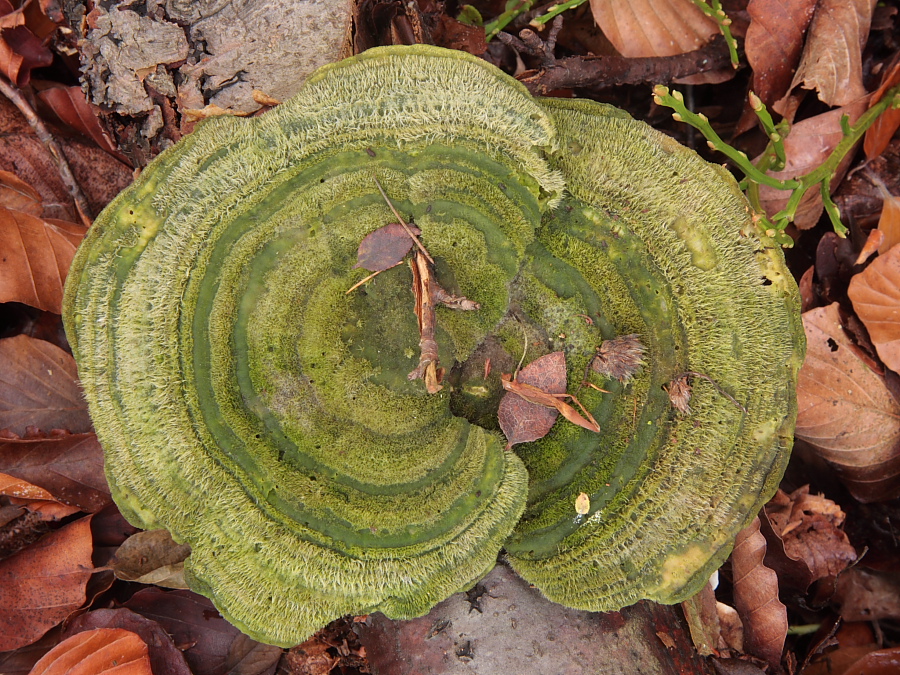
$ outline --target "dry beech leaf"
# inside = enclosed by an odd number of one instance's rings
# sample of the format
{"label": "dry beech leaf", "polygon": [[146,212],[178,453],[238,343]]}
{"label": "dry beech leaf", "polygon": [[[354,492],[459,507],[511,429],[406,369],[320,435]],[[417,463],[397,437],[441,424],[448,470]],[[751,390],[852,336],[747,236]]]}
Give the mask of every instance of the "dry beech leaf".
{"label": "dry beech leaf", "polygon": [[51,650],[37,662],[29,675],[153,675],[150,662],[147,644],[135,633],[122,629],[112,628],[101,628],[77,634],[65,640]]}
{"label": "dry beech leaf", "polygon": [[894,647],[870,652],[851,665],[842,675],[894,675],[900,671],[900,647]]}
{"label": "dry beech leaf", "polygon": [[80,86],[68,86],[54,85],[37,93],[37,98],[48,106],[53,113],[64,125],[90,139],[99,147],[123,162],[127,162],[126,158],[118,151],[117,147],[100,123],[97,113],[86,100],[84,92]]}
{"label": "dry beech leaf", "polygon": [[747,59],[753,71],[750,89],[769,107],[789,91],[795,69],[801,56],[805,35],[817,4],[817,0],[750,0],[747,6],[750,21],[744,43]]}
{"label": "dry beech leaf", "polygon": [[[865,133],[864,142],[864,148],[867,162],[870,162],[884,152],[900,125],[900,110],[888,107],[873,123]],[[870,98],[870,107],[878,103],[887,91],[900,82],[900,59],[892,66],[882,78],[882,83]]]}
{"label": "dry beech leaf", "polygon": [[734,581],[734,601],[744,627],[744,642],[748,652],[765,660],[775,668],[779,667],[788,625],[786,607],[779,601],[777,574],[763,564],[766,551],[766,542],[760,531],[759,519],[757,517],[750,525],[738,534],[732,556],[732,566]]}
{"label": "dry beech leaf", "polygon": [[50,222],[26,212],[0,207],[0,248],[3,252],[3,260],[0,264],[0,302],[18,302],[57,314],[61,313],[63,285],[75,251],[85,232],[85,228],[74,224],[61,221]]}
{"label": "dry beech leaf", "polygon": [[48,491],[27,481],[5,473],[0,473],[0,495],[6,495],[11,506],[20,506],[36,516],[41,520],[50,521],[60,520],[81,511],[78,507],[64,504],[60,502]]}
{"label": "dry beech leaf", "polygon": [[900,472],[900,408],[880,377],[869,368],[856,352],[842,327],[837,303],[805,312],[803,319],[807,340],[807,356],[799,374],[797,393],[799,410],[796,429],[796,436],[815,447],[819,455],[832,464],[855,498],[864,502],[875,501],[890,495],[895,490]]}
{"label": "dry beech leaf", "polygon": [[0,0],[0,52],[0,70],[12,83],[21,88],[29,84],[32,69],[52,65],[53,55],[43,39],[49,35],[47,17],[40,18],[40,12],[25,13],[27,8],[38,3],[32,2],[16,9],[9,0]]}
{"label": "dry beech leaf", "polygon": [[187,585],[184,578],[184,561],[190,553],[190,546],[186,544],[177,544],[165,529],[137,533],[124,542],[119,548],[110,564],[117,577],[122,580],[173,588],[187,589]]}
{"label": "dry beech leaf", "polygon": [[891,248],[900,243],[900,199],[887,191],[882,184],[878,186],[882,194],[882,210],[879,219],[877,229],[884,234],[884,239],[878,249],[879,254],[886,254]]}
{"label": "dry beech leaf", "polygon": [[17,435],[25,435],[26,427],[33,426],[45,430],[66,429],[74,433],[91,432],[91,425],[84,400],[77,379],[77,372],[74,360],[67,352],[47,342],[21,335],[0,340],[0,361],[4,366],[0,373],[0,429],[8,429]]}
{"label": "dry beech leaf", "polygon": [[150,663],[154,675],[192,675],[181,651],[177,648],[168,633],[156,622],[124,608],[116,609],[97,609],[84,613],[67,623],[64,638],[99,629],[122,629],[136,634],[147,644]]}
{"label": "dry beech leaf", "polygon": [[[559,414],[556,409],[530,402],[511,392],[507,392],[500,403],[498,411],[499,424],[508,441],[507,448],[519,443],[530,442],[544,437],[551,429]],[[565,394],[567,383],[564,352],[554,352],[536,359],[522,369],[516,377],[518,382],[536,387],[549,394]]]}
{"label": "dry beech leaf", "polygon": [[0,465],[6,473],[44,488],[57,499],[87,512],[97,512],[111,502],[111,496],[103,471],[103,458],[102,449],[94,433],[85,433],[30,439],[0,440]]}
{"label": "dry beech leaf", "polygon": [[33,544],[0,562],[0,651],[12,650],[27,645],[41,637],[46,631],[63,620],[86,601],[85,587],[92,574],[92,555],[93,545],[90,524],[91,516],[87,516],[46,535]]}
{"label": "dry beech leaf", "polygon": [[626,3],[619,0],[590,0],[590,5],[595,21],[619,53],[628,58],[660,56],[671,56],[697,50],[718,32],[718,27],[714,21],[702,13],[691,0],[632,0]]}
{"label": "dry beech leaf", "polygon": [[797,489],[789,495],[780,490],[766,506],[765,511],[774,534],[780,539],[786,556],[805,565],[809,572],[806,586],[819,579],[836,576],[856,560],[857,555],[847,536],[840,528],[845,519],[845,514],[836,503],[820,495],[811,495],[808,485]]}
{"label": "dry beech leaf", "polygon": [[184,656],[194,675],[219,675],[230,670],[236,664],[236,653],[245,653],[248,647],[247,638],[236,628],[223,619],[210,601],[204,597],[187,590],[166,591],[152,586],[137,593],[125,603],[125,607],[159,623],[172,638],[176,645],[185,647]]}
{"label": "dry beech leaf", "polygon": [[856,265],[862,265],[876,252],[881,251],[886,237],[884,232],[877,228],[873,228],[869,233],[866,241],[855,262]]}
{"label": "dry beech leaf", "polygon": [[[848,106],[829,111],[801,121],[793,125],[789,134],[784,140],[787,161],[784,171],[768,173],[773,177],[781,180],[790,179],[810,172],[820,166],[843,138],[840,122],[843,115],[847,115],[851,124],[866,110],[865,100]],[[816,187],[805,192],[798,208],[794,223],[800,229],[808,229],[816,225],[823,210],[820,192]],[[768,215],[772,216],[786,206],[791,192],[760,185],[760,200]],[[843,177],[852,161],[854,153],[850,152],[841,162],[831,183],[831,187],[835,188]]]}
{"label": "dry beech leaf", "polygon": [[839,605],[841,617],[846,621],[866,621],[895,620],[900,619],[900,580],[896,572],[883,572],[865,569],[858,566],[849,569],[837,578],[833,600]]}
{"label": "dry beech leaf", "polygon": [[868,37],[875,0],[820,0],[810,26],[800,65],[795,73],[791,88],[800,85],[807,89],[817,89],[819,99],[831,106],[844,106],[866,95],[862,79],[862,50]]}
{"label": "dry beech leaf", "polygon": [[[375,230],[362,239],[358,249],[358,260],[354,268],[362,268],[372,272],[379,272],[390,268],[402,261],[415,243],[404,227],[398,223],[391,223]],[[408,225],[410,230],[414,235],[418,235],[422,232],[413,225]]]}
{"label": "dry beech leaf", "polygon": [[0,171],[0,206],[9,209],[23,212],[39,217],[43,211],[41,196],[33,187],[20,179],[13,173],[6,171]]}
{"label": "dry beech leaf", "polygon": [[720,647],[721,638],[719,619],[716,606],[717,604],[712,583],[708,582],[701,591],[681,603],[681,607],[687,621],[693,644],[701,656],[709,656],[715,653]]}
{"label": "dry beech leaf", "polygon": [[900,370],[900,246],[894,246],[890,251],[874,260],[866,269],[852,278],[848,289],[848,293],[856,313],[865,325],[872,342],[885,365],[896,372]]}

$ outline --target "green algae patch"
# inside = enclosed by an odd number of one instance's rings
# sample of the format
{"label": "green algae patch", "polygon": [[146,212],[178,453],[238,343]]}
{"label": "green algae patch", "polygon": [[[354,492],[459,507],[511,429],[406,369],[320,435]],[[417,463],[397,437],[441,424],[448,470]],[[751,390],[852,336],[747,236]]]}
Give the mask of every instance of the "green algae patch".
{"label": "green algae patch", "polygon": [[[338,616],[381,611],[394,618],[411,618],[478,581],[504,547],[514,568],[555,602],[593,610],[615,609],[645,597],[673,603],[693,593],[728,554],[734,536],[775,489],[788,456],[795,413],[794,386],[803,350],[796,289],[780,255],[755,231],[746,205],[730,176],[620,111],[587,101],[538,100],[491,65],[461,53],[419,46],[376,49],[316,71],[295,97],[259,119],[213,119],[158,158],[101,214],[76,256],[66,287],[64,320],[106,462],[112,493],[125,516],[140,528],[165,528],[192,547],[185,578],[230,621],[257,640],[290,647]],[[496,420],[503,374],[550,352],[564,353],[569,388],[601,426],[598,433],[559,420],[544,438],[507,450]],[[435,258],[429,274],[447,291],[479,303],[473,312],[438,306],[434,313],[433,348],[446,373],[440,387],[409,377],[426,348],[412,287],[425,288],[414,265],[400,264],[348,293],[368,273],[354,267],[361,240],[396,219],[392,206],[421,231],[420,242]],[[645,350],[643,366],[625,383],[590,370],[602,341],[636,334]],[[677,412],[665,390],[685,373],[694,373],[690,415]],[[582,492],[590,497],[588,513],[574,505]]]}

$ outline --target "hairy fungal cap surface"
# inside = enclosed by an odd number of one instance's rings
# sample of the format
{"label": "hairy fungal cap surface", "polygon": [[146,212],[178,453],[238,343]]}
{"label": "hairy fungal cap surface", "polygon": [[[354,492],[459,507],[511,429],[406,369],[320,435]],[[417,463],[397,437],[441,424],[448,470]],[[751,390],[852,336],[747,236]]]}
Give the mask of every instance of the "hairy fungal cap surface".
{"label": "hairy fungal cap surface", "polygon": [[[418,46],[375,49],[316,71],[295,97],[259,119],[214,118],[158,158],[100,216],[77,254],[66,288],[65,320],[116,502],[130,522],[146,529],[163,527],[192,548],[185,570],[192,588],[210,597],[226,618],[258,640],[289,647],[338,616],[381,611],[394,618],[415,617],[485,575],[504,546],[514,568],[555,602],[592,610],[617,609],[643,598],[675,603],[695,592],[729,552],[734,535],[775,489],[788,457],[795,414],[794,385],[803,349],[796,288],[772,242],[754,233],[746,204],[730,175],[618,110],[588,101],[539,99],[489,64],[459,52]],[[388,270],[347,295],[367,271],[353,268],[361,240],[396,219],[375,184],[376,177],[397,210],[419,228],[437,279],[450,292],[479,302],[476,312],[437,308],[435,339],[447,376],[439,393],[427,394],[424,381],[407,379],[420,357],[409,266]],[[506,450],[496,423],[501,373],[485,373],[484,360],[515,363],[526,349],[526,363],[555,350],[564,352],[570,393],[586,378],[598,388],[580,387],[577,396],[601,426],[600,433],[558,421],[545,438]],[[645,349],[644,365],[624,384],[589,370],[602,340],[635,333]],[[694,372],[689,416],[673,408],[665,388],[685,372]]]}

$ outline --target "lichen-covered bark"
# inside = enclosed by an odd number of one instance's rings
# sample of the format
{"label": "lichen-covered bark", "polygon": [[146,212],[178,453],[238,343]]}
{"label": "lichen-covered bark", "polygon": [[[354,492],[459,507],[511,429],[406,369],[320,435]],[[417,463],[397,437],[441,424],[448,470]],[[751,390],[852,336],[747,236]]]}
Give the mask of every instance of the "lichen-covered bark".
{"label": "lichen-covered bark", "polygon": [[[555,601],[586,609],[610,609],[647,597],[671,603],[690,593],[727,554],[732,536],[775,487],[786,460],[795,411],[793,392],[803,342],[796,318],[796,290],[777,249],[760,239],[731,177],[609,106],[585,102],[535,101],[520,84],[473,56],[420,46],[378,49],[316,71],[296,97],[259,119],[213,119],[155,161],[98,219],[74,262],[67,286],[65,320],[117,503],[128,519],[145,528],[165,527],[193,549],[185,571],[193,588],[211,597],[228,619],[258,639],[288,646],[340,614],[382,611],[392,617],[413,617],[482,577],[504,544],[516,569]],[[601,426],[601,433],[559,422],[547,437],[506,452],[496,425],[501,372],[484,375],[484,355],[513,364],[525,351],[526,359],[563,351],[570,384],[593,378],[577,395]],[[433,258],[436,283],[479,304],[474,312],[438,307],[427,347],[450,372],[441,390],[408,378],[422,357],[410,269],[400,265],[347,295],[366,271],[354,268],[360,241],[395,218],[375,183],[376,176],[394,206],[421,231],[420,239]],[[637,333],[648,361],[628,384],[602,377],[588,367],[602,339]],[[705,373],[694,383],[690,417],[674,410],[663,387],[687,371]]]}

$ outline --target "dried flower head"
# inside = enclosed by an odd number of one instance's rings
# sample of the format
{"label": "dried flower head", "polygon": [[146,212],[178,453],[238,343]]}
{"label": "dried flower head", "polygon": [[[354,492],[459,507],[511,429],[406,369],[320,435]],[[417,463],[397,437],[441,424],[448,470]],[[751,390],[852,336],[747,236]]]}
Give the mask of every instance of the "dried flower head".
{"label": "dried flower head", "polygon": [[603,341],[597,349],[597,353],[591,362],[591,366],[595,372],[608,377],[614,378],[623,383],[631,379],[644,362],[643,357],[645,349],[636,333]]}

